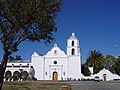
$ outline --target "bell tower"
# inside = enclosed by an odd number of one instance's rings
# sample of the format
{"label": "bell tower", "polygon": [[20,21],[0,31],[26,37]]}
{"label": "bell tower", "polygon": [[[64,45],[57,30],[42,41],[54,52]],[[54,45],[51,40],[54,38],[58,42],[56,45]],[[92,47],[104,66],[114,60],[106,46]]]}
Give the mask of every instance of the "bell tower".
{"label": "bell tower", "polygon": [[75,33],[72,33],[72,37],[71,35],[67,41],[67,55],[71,55],[72,56],[76,55],[80,55],[80,50],[79,41],[75,35]]}
{"label": "bell tower", "polygon": [[73,77],[71,78],[74,79],[81,79],[81,58],[80,49],[79,40],[75,35],[75,33],[72,33],[72,37],[71,35],[67,41],[67,53],[69,60],[68,61],[69,71],[68,69],[69,73],[69,78]]}

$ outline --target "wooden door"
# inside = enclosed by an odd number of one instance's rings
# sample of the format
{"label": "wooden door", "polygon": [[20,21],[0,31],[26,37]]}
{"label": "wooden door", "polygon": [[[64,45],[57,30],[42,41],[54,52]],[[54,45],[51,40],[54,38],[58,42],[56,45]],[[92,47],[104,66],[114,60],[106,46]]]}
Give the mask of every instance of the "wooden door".
{"label": "wooden door", "polygon": [[53,80],[58,80],[58,73],[57,72],[53,72]]}

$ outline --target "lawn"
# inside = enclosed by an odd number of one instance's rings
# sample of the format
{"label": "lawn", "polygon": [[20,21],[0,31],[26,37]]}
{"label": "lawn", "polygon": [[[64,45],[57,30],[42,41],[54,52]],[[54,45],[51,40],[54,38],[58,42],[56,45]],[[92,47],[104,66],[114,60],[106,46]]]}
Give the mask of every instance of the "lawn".
{"label": "lawn", "polygon": [[48,82],[42,81],[27,81],[21,82],[15,81],[13,82],[4,82],[3,87],[3,89],[1,90],[62,90],[60,89],[62,85],[63,86],[66,86],[71,87],[67,84],[62,82],[54,82],[46,81]]}

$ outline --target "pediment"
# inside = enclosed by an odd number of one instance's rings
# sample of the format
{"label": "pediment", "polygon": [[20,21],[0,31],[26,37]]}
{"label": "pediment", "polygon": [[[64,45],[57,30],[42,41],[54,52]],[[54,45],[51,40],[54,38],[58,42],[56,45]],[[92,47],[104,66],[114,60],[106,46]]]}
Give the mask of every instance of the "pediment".
{"label": "pediment", "polygon": [[55,56],[65,56],[67,54],[63,53],[65,52],[61,50],[57,45],[56,43],[53,48],[49,51],[48,52],[46,55],[47,56],[52,56],[50,57]]}
{"label": "pediment", "polygon": [[34,56],[40,56],[35,52],[31,55]]}

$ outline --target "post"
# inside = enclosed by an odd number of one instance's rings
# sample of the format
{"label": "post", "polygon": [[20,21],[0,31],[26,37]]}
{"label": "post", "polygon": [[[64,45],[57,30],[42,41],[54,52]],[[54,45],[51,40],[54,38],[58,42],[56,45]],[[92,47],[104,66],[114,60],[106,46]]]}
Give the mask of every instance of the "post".
{"label": "post", "polygon": [[62,85],[61,90],[68,90],[70,88],[67,86],[63,86]]}

